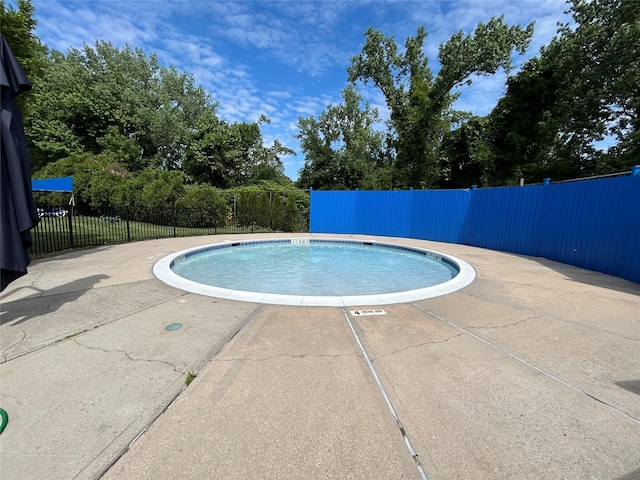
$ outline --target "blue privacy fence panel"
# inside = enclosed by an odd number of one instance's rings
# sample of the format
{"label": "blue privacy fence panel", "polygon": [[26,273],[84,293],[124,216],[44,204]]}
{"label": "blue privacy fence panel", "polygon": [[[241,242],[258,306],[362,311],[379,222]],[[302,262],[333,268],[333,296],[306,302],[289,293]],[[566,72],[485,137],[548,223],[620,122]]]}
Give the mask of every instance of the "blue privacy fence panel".
{"label": "blue privacy fence panel", "polygon": [[[389,191],[385,192],[369,191],[356,191],[357,195],[354,228],[355,231],[367,230],[373,235],[379,235],[403,237],[409,237],[409,213],[407,207],[410,203],[410,191]],[[385,222],[381,220],[387,218],[393,218],[394,222]],[[379,193],[384,193],[384,195],[379,195]]]}
{"label": "blue privacy fence panel", "polygon": [[515,188],[508,187],[477,190],[472,190],[472,200],[467,210],[464,228],[459,243],[515,253],[535,255],[536,244],[539,236],[539,226],[544,204],[544,191],[542,186],[528,186]]}
{"label": "blue privacy fence panel", "polygon": [[470,190],[431,190],[429,191],[411,191],[411,202],[409,207],[410,217],[409,233],[407,237],[461,244],[461,235],[465,221],[466,215],[472,195]]}
{"label": "blue privacy fence panel", "polygon": [[326,233],[349,234],[355,233],[356,205],[356,199],[359,192],[355,191],[312,191],[310,195],[311,212],[310,210],[310,232],[321,233]]}
{"label": "blue privacy fence panel", "polygon": [[640,281],[640,175],[547,185],[546,189],[544,214],[540,223],[540,236],[535,255],[582,267],[623,277],[636,282]]}
{"label": "blue privacy fence panel", "polygon": [[640,283],[640,173],[634,175],[542,185],[469,190],[385,191],[311,191],[311,233],[329,233],[362,234],[422,239],[463,244],[521,254],[541,257],[617,276]]}
{"label": "blue privacy fence panel", "polygon": [[620,193],[621,198],[619,208],[621,204],[623,212],[621,215],[623,223],[619,243],[621,248],[618,253],[615,272],[613,274],[640,283],[640,174],[636,174],[628,179],[630,186]]}

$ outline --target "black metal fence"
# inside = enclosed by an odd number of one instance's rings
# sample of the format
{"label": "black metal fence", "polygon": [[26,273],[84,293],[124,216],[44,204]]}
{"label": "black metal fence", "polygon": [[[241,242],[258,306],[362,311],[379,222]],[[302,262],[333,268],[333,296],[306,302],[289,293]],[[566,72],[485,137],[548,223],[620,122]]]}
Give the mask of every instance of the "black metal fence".
{"label": "black metal fence", "polygon": [[208,214],[201,208],[109,207],[69,207],[58,208],[44,207],[38,209],[41,222],[31,231],[33,242],[30,251],[31,255],[37,256],[69,249],[161,238],[222,234],[265,233],[274,232],[309,232],[309,210],[300,210],[279,216],[279,221],[271,220],[271,216],[257,211],[244,214],[240,220],[233,210],[224,220]]}

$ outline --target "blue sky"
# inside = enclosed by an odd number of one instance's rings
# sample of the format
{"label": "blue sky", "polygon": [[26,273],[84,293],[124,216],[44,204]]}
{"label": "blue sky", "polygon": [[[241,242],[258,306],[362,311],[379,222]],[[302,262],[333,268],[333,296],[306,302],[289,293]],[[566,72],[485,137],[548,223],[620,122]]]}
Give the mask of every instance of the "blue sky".
{"label": "blue sky", "polygon": [[[557,22],[568,22],[568,5],[562,0],[350,1],[296,1],[126,0],[33,0],[38,25],[35,33],[48,47],[64,52],[70,47],[81,48],[85,42],[91,46],[98,40],[105,40],[120,48],[127,44],[157,55],[161,63],[191,73],[219,105],[217,115],[229,122],[254,122],[263,114],[271,119],[271,124],[262,126],[264,141],[269,145],[276,138],[299,154],[283,158],[286,175],[295,180],[305,161],[295,137],[298,117],[318,116],[327,106],[341,102],[341,91],[347,84],[347,70],[351,57],[359,53],[364,42],[364,32],[370,25],[395,38],[399,46],[423,24],[429,33],[425,43],[425,51],[434,74],[438,71],[437,54],[439,45],[459,30],[471,33],[479,22],[486,22],[493,16],[504,15],[506,23],[525,25],[535,20],[534,38],[526,54],[513,58],[516,66],[534,55],[556,35]],[[463,87],[455,108],[481,115],[488,114],[504,92],[506,74],[500,72],[493,76],[474,79],[473,85]],[[377,90],[360,85],[365,100],[379,109],[383,119],[386,115],[384,100]]]}

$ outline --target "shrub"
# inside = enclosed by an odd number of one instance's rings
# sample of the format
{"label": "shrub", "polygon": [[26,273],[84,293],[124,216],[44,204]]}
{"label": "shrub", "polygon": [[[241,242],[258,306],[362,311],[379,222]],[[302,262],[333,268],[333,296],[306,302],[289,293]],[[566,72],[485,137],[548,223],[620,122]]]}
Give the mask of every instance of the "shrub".
{"label": "shrub", "polygon": [[270,217],[271,219],[271,205],[268,192],[264,191],[258,197],[256,216],[256,221],[257,225],[267,228],[270,228],[271,224]]}
{"label": "shrub", "polygon": [[298,209],[295,197],[295,193],[290,192],[288,196],[285,204],[284,219],[284,226],[283,230],[286,232],[294,232],[299,230],[298,223]]}
{"label": "shrub", "polygon": [[280,231],[284,230],[285,206],[282,197],[279,192],[275,192],[273,197],[271,221],[272,226],[271,228],[275,230]]}
{"label": "shrub", "polygon": [[229,210],[223,197],[216,188],[209,186],[198,186],[187,186],[184,195],[175,202],[177,225],[187,227],[207,227],[216,226],[220,227],[225,225],[227,216]]}
{"label": "shrub", "polygon": [[141,200],[144,205],[150,207],[165,207],[170,208],[175,204],[176,200],[182,197],[185,191],[184,180],[184,176],[181,172],[175,171],[160,171],[156,179],[147,184],[143,187]]}
{"label": "shrub", "polygon": [[241,226],[249,226],[254,222],[258,205],[258,197],[255,191],[241,191],[238,200],[238,224]]}

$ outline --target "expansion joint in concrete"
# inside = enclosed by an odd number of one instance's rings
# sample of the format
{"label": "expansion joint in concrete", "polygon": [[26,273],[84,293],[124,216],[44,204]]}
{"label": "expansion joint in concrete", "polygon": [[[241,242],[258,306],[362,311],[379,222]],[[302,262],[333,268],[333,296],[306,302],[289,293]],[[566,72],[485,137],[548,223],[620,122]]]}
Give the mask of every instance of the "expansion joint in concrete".
{"label": "expansion joint in concrete", "polygon": [[[638,343],[640,343],[637,337],[633,337],[621,334],[610,329],[602,328],[575,320],[571,320],[554,315],[551,312],[539,315],[535,315],[527,318],[521,321],[542,318],[546,318],[565,323],[574,324],[584,328],[604,333]],[[533,313],[533,309],[500,301],[480,295],[467,292],[460,292],[461,295],[465,295],[523,312],[528,313]],[[468,327],[471,328],[499,328],[497,327]],[[415,306],[420,304],[414,303]],[[518,322],[511,325],[516,325]]]}
{"label": "expansion joint in concrete", "polygon": [[553,374],[535,365],[495,343],[468,329],[460,325],[430,311],[426,308],[414,302],[414,306],[431,316],[469,335],[529,367],[580,394],[588,397],[596,401],[612,410],[636,423],[640,424],[640,419],[604,401],[573,385]]}
{"label": "expansion joint in concrete", "polygon": [[[162,410],[158,412],[156,416],[147,423],[144,427],[125,448],[120,451],[116,457],[112,459],[111,463],[102,471],[98,478],[102,477],[137,441],[140,437],[146,433],[154,422],[162,415],[187,387],[185,384],[182,389],[168,401]],[[228,345],[248,323],[260,313],[264,307],[264,304],[260,304],[250,314],[238,327],[236,330],[231,333],[226,341],[210,358],[206,360],[197,372],[195,372],[195,376],[199,375],[210,362],[225,349]]]}
{"label": "expansion joint in concrete", "polygon": [[383,397],[391,414],[394,418],[410,455],[415,462],[422,479],[424,480],[428,480],[426,473],[408,435],[407,434],[397,413],[376,371],[374,366],[355,329],[346,310],[343,308],[342,310],[351,331],[360,349],[375,380],[379,390]]}

